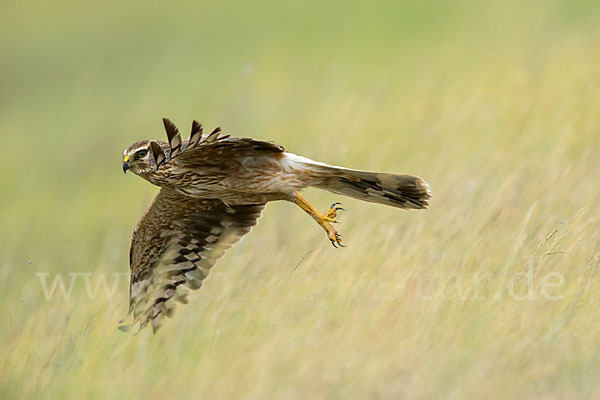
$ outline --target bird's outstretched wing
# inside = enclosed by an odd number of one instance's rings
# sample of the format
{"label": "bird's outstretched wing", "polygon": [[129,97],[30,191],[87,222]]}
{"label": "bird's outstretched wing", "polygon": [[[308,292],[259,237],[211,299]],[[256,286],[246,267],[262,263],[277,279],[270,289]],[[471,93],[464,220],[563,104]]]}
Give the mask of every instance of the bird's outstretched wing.
{"label": "bird's outstretched wing", "polygon": [[265,206],[264,204],[228,206],[218,200],[206,200],[190,198],[172,190],[162,188],[153,203],[134,231],[130,251],[130,266],[131,270],[129,315],[133,314],[133,322],[129,325],[121,325],[120,330],[128,330],[139,321],[140,330],[150,322],[154,332],[158,329],[163,318],[173,314],[176,302],[187,303],[188,289],[198,289],[218,259],[223,256],[224,252],[246,235],[257,222]]}

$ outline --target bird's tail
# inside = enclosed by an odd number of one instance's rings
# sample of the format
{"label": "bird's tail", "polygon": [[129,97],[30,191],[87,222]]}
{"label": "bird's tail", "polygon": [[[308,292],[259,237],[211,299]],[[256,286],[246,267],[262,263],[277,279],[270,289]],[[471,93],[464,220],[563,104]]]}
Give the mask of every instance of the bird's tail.
{"label": "bird's tail", "polygon": [[432,196],[428,183],[419,177],[410,175],[400,175],[385,173],[370,172],[326,165],[319,163],[311,163],[311,167],[319,171],[322,179],[311,185],[315,187],[346,196],[365,201],[382,204],[398,208],[413,209],[426,209],[429,205],[429,200]]}

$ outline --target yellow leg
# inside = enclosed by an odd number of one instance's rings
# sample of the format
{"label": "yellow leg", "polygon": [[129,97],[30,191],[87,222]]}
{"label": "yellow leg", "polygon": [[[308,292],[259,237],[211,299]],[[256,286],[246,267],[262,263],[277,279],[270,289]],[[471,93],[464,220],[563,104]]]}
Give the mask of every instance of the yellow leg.
{"label": "yellow leg", "polygon": [[337,211],[344,210],[340,207],[338,207],[341,203],[334,203],[328,211],[324,214],[320,213],[309,201],[298,192],[295,192],[293,200],[296,204],[311,216],[326,232],[329,239],[335,248],[338,246],[345,247],[342,243],[340,234],[332,227],[331,223],[336,223],[335,217],[337,216]]}

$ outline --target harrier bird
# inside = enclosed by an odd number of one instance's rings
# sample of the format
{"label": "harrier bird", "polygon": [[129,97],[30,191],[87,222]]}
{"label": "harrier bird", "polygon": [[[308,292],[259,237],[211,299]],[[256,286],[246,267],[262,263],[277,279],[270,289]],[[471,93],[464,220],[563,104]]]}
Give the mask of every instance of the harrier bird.
{"label": "harrier bird", "polygon": [[176,126],[168,119],[163,120],[169,142],[150,140],[138,141],[124,151],[123,172],[130,171],[161,188],[154,201],[133,232],[129,258],[131,271],[129,315],[133,314],[133,322],[120,328],[127,331],[137,322],[143,328],[150,322],[155,332],[165,315],[172,316],[176,302],[187,303],[188,289],[198,289],[218,259],[223,256],[224,252],[248,233],[257,222],[267,202],[277,200],[286,200],[294,203],[311,216],[327,234],[334,247],[342,246],[340,234],[332,227],[341,203],[335,203],[323,214],[298,192],[305,187],[314,187],[357,199],[405,209],[426,209],[431,195],[428,184],[422,179],[415,176],[368,172],[329,165],[287,152],[283,147],[273,143],[246,138],[237,138],[220,135],[220,127],[208,134],[203,134],[203,128],[197,121],[193,121],[190,138],[183,141]]}

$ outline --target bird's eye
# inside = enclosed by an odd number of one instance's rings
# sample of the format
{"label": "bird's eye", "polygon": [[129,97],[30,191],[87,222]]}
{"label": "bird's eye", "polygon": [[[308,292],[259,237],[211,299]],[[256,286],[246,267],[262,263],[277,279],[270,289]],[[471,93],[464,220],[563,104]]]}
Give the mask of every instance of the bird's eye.
{"label": "bird's eye", "polygon": [[147,154],[148,153],[147,150],[141,150],[136,153],[136,159],[140,159],[144,158]]}

